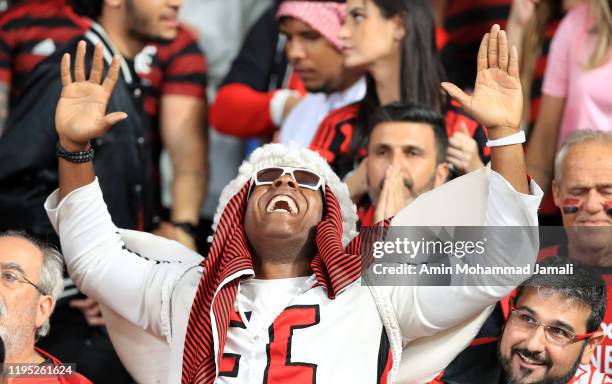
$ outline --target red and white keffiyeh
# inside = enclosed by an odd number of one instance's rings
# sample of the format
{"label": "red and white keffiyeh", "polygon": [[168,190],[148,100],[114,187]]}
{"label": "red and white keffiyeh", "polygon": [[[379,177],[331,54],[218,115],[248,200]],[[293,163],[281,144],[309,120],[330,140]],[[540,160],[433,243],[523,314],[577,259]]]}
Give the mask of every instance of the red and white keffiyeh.
{"label": "red and white keffiyeh", "polygon": [[335,46],[338,50],[342,50],[343,44],[339,36],[340,30],[345,18],[345,14],[346,8],[345,4],[328,1],[283,1],[280,6],[277,13],[277,18],[288,17],[292,17],[303,21],[317,31]]}

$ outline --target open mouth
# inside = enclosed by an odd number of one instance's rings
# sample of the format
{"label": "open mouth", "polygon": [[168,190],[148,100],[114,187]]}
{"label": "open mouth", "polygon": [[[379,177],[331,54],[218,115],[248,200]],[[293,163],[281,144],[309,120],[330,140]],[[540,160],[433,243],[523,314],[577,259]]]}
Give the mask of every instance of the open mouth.
{"label": "open mouth", "polygon": [[266,213],[288,213],[292,215],[297,215],[299,212],[297,205],[294,199],[286,195],[277,195],[269,202],[266,208]]}
{"label": "open mouth", "polygon": [[531,368],[541,367],[545,367],[548,363],[539,359],[535,359],[524,355],[520,352],[516,352],[523,364],[524,365]]}

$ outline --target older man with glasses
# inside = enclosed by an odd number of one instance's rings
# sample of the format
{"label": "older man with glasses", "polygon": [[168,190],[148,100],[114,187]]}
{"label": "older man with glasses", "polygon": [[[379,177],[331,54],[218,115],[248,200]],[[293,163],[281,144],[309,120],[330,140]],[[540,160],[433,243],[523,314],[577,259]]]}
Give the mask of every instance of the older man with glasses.
{"label": "older man with glasses", "polygon": [[[74,372],[75,367],[64,366],[55,358],[35,346],[37,340],[49,332],[49,319],[53,311],[57,298],[63,289],[63,260],[59,252],[22,232],[10,231],[0,233],[0,335],[5,345],[4,375],[17,376],[24,372],[34,384],[37,376],[42,376],[43,371],[53,373],[58,383],[90,383],[90,381]],[[55,382],[47,375],[44,382]],[[57,369],[49,371],[47,366],[57,366]]]}

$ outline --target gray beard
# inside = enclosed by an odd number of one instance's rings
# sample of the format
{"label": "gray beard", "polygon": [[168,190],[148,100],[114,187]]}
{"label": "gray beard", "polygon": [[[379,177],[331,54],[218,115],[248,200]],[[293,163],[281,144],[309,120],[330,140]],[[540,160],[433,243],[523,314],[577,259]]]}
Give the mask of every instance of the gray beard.
{"label": "gray beard", "polygon": [[26,327],[14,327],[6,323],[6,309],[4,304],[0,303],[0,336],[4,344],[5,354],[5,361],[8,361],[21,353],[26,349],[28,342]]}

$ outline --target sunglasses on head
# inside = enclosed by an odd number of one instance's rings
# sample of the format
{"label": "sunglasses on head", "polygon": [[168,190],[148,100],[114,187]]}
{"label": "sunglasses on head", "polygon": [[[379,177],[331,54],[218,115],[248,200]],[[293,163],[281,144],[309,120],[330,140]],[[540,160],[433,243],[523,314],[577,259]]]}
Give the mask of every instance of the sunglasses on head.
{"label": "sunglasses on head", "polygon": [[271,185],[279,178],[287,174],[291,175],[298,185],[298,186],[316,191],[321,188],[324,192],[324,181],[321,176],[309,170],[291,167],[268,167],[255,172],[252,178],[254,186],[267,185]]}

